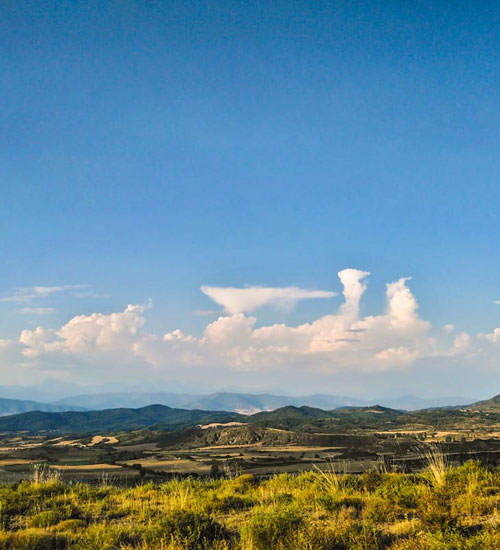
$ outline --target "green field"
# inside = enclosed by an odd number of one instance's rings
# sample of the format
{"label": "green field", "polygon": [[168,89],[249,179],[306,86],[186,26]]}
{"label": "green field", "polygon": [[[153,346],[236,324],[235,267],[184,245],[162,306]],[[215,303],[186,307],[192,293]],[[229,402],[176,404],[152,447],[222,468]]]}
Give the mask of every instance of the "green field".
{"label": "green field", "polygon": [[500,471],[484,468],[472,461],[456,468],[445,468],[439,456],[430,457],[429,468],[418,474],[405,474],[371,470],[359,475],[314,471],[296,475],[284,474],[261,481],[248,474],[231,479],[174,480],[161,484],[147,483],[131,488],[110,485],[104,479],[97,485],[64,483],[53,477],[53,471],[41,469],[33,480],[0,487],[0,548],[34,550],[109,550],[114,549],[163,550],[295,550],[361,550],[380,549],[403,550],[492,550],[500,548]]}

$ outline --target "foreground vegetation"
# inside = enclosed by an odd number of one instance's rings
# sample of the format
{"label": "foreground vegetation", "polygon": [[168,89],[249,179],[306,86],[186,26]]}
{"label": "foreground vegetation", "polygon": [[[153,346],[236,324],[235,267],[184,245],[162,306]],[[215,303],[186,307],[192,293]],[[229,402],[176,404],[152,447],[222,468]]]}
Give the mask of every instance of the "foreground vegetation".
{"label": "foreground vegetation", "polygon": [[85,484],[68,485],[50,476],[39,475],[32,481],[0,486],[0,549],[51,550],[109,550],[113,549],[164,550],[344,550],[390,549],[395,550],[492,550],[500,548],[500,471],[482,468],[476,461],[454,468],[445,468],[439,457],[431,457],[429,469],[421,474],[390,473],[372,470],[360,476],[314,471],[295,476],[283,474],[261,482],[249,474],[232,479],[194,480],[174,480],[160,485],[151,483],[129,488],[114,486],[103,481],[98,487]]}

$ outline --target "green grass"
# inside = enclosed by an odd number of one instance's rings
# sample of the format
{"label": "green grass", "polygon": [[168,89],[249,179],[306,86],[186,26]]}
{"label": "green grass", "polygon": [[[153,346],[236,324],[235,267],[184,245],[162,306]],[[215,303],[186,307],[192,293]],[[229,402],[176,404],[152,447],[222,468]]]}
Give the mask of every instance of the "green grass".
{"label": "green grass", "polygon": [[284,474],[260,482],[248,474],[234,479],[204,480],[175,480],[160,485],[149,483],[132,488],[104,485],[97,487],[84,484],[68,485],[49,477],[12,486],[0,486],[0,549],[49,550],[366,550],[492,550],[500,548],[500,470],[489,470],[472,461],[460,467],[446,468],[440,464],[420,474],[405,474],[370,471],[360,476],[314,471],[295,476]]}

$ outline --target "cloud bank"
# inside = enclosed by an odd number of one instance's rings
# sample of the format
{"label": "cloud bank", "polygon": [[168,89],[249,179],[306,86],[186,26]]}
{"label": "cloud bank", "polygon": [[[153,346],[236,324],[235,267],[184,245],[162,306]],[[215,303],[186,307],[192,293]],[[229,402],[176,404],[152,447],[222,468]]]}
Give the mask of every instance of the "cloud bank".
{"label": "cloud bank", "polygon": [[335,294],[328,291],[311,291],[294,287],[276,288],[257,287],[239,288],[202,287],[202,291],[225,310],[226,314],[207,324],[201,335],[186,334],[179,329],[163,334],[150,333],[146,327],[146,311],[149,306],[130,305],[120,312],[77,315],[57,329],[40,327],[23,330],[17,340],[0,340],[0,367],[3,373],[18,373],[17,379],[54,373],[74,379],[100,372],[101,379],[131,376],[139,379],[143,373],[174,377],[178,375],[208,377],[216,369],[218,373],[279,373],[285,377],[293,373],[330,375],[341,374],[399,372],[430,359],[467,361],[472,357],[490,357],[493,349],[500,348],[500,327],[487,334],[473,335],[457,331],[452,324],[435,328],[418,314],[418,303],[409,286],[411,279],[407,277],[386,284],[386,307],[379,315],[360,315],[360,302],[367,288],[368,272],[354,269],[346,269],[337,273],[343,288],[343,302],[334,313],[322,316],[314,321],[293,326],[282,323],[260,326],[256,316],[249,314],[264,305],[289,306],[302,299],[330,298]]}

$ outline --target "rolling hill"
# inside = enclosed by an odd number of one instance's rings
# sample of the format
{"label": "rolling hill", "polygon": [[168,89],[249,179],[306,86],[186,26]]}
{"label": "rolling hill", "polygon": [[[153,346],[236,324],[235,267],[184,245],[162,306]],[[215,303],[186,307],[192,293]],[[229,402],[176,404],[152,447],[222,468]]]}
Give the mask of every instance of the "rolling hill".
{"label": "rolling hill", "polygon": [[82,434],[101,432],[126,431],[148,428],[166,431],[172,431],[204,424],[238,422],[251,426],[315,434],[322,433],[349,433],[406,429],[446,429],[468,426],[476,430],[478,426],[490,426],[500,421],[500,396],[491,400],[480,402],[470,407],[458,408],[425,409],[418,411],[404,411],[376,405],[368,407],[346,407],[329,410],[305,406],[297,407],[288,405],[275,410],[256,413],[252,415],[242,415],[234,412],[173,408],[158,404],[139,408],[115,408],[96,411],[77,411],[57,412],[33,411],[0,417],[0,432],[17,432],[40,433],[44,432]]}
{"label": "rolling hill", "polygon": [[151,405],[143,408],[120,408],[97,411],[84,411],[52,412],[34,411],[8,416],[0,417],[0,432],[19,432],[40,433],[45,432],[82,434],[87,433],[134,430],[142,428],[154,428],[166,430],[176,430],[201,424],[224,423],[235,421],[266,428],[300,431],[313,433],[317,431],[332,431],[380,427],[396,425],[405,413],[377,406],[365,408],[347,408],[328,411],[316,408],[287,406],[273,411],[257,413],[249,416],[225,411],[207,411],[170,408],[163,405]]}
{"label": "rolling hill", "polygon": [[496,412],[500,411],[500,394],[489,399],[476,402],[466,406],[463,408],[469,409],[486,411],[487,410],[496,411]]}
{"label": "rolling hill", "polygon": [[161,405],[152,405],[138,409],[123,408],[94,411],[47,412],[35,411],[0,417],[0,432],[15,432],[26,431],[32,433],[48,432],[61,433],[85,433],[106,432],[118,430],[132,430],[147,427],[155,427],[172,430],[194,425],[222,422],[238,421],[245,418],[235,413],[227,412],[215,412],[196,410],[175,409]]}

